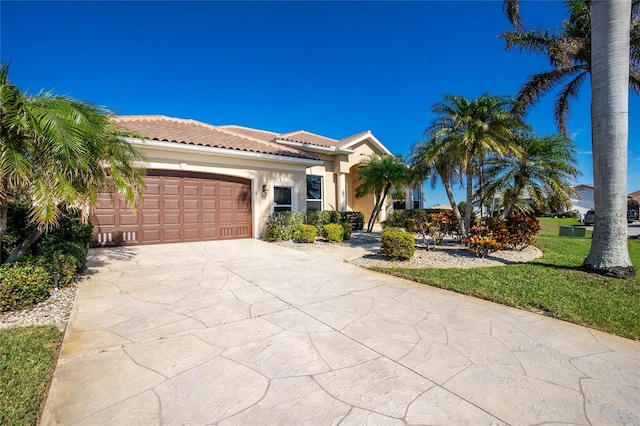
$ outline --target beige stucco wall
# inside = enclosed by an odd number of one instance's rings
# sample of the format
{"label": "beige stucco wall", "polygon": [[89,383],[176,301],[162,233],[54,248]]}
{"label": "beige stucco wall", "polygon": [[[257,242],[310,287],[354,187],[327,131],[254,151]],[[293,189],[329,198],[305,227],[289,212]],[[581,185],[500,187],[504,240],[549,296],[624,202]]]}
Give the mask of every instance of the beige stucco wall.
{"label": "beige stucco wall", "polygon": [[[252,233],[255,239],[263,237],[268,219],[274,208],[274,186],[289,186],[293,188],[292,205],[293,211],[306,211],[306,174],[308,165],[303,163],[280,162],[264,156],[259,158],[242,157],[238,158],[221,156],[217,154],[208,153],[206,149],[198,150],[192,149],[188,150],[165,148],[160,149],[156,146],[136,145],[146,158],[144,165],[147,169],[176,170],[225,175],[244,178],[251,180],[252,196]],[[264,184],[268,187],[268,193],[263,197],[262,190]]]}

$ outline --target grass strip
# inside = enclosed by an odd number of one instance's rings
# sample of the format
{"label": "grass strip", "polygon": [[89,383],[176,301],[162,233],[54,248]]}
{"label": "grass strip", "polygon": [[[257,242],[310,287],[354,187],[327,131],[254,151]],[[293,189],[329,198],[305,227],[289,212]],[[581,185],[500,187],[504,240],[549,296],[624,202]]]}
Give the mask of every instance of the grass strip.
{"label": "grass strip", "polygon": [[15,327],[0,330],[0,425],[37,425],[40,407],[46,394],[53,370],[56,362],[58,347],[62,336],[56,326],[43,326]]}
{"label": "grass strip", "polygon": [[[640,281],[638,277],[624,280],[603,277],[583,272],[579,268],[589,251],[591,240],[586,238],[570,238],[557,236],[559,224],[573,224],[576,220],[548,219],[541,220],[542,228],[536,245],[545,253],[543,257],[529,263],[505,266],[470,269],[393,268],[375,267],[371,269],[432,286],[528,310],[632,339],[640,340]],[[640,266],[640,240],[628,240],[631,261],[636,267]]]}

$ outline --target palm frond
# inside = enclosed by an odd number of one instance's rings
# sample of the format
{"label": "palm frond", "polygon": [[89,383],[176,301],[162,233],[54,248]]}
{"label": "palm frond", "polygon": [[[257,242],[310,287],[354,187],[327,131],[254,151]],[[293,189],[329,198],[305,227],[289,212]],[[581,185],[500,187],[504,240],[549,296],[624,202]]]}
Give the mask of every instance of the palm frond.
{"label": "palm frond", "polygon": [[568,124],[570,113],[570,105],[572,100],[577,100],[580,87],[588,75],[588,71],[584,71],[579,74],[560,91],[557,97],[554,112],[555,121],[560,131],[564,136],[568,136]]}

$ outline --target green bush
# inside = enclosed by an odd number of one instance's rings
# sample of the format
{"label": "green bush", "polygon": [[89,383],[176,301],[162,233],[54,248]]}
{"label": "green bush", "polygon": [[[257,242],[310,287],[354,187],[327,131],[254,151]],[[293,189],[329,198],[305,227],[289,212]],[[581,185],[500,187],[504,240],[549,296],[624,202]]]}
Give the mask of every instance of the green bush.
{"label": "green bush", "polygon": [[0,267],[0,311],[16,310],[29,308],[43,301],[49,297],[51,277],[44,268],[30,264],[25,264],[17,263],[13,265],[7,265]]}
{"label": "green bush", "polygon": [[343,240],[348,240],[351,238],[352,232],[353,229],[351,224],[343,222],[341,225],[343,229]]}
{"label": "green bush", "polygon": [[287,211],[281,211],[279,212],[274,212],[269,219],[265,233],[265,237],[267,241],[284,241],[293,239],[296,235],[303,223],[304,217],[303,213]]}
{"label": "green bush", "polygon": [[341,213],[336,211],[330,210],[324,210],[322,211],[307,211],[305,214],[304,223],[306,224],[315,226],[317,230],[317,235],[324,235],[323,230],[324,226],[331,223],[338,224],[343,222]]}
{"label": "green bush", "polygon": [[59,287],[66,287],[71,286],[74,282],[75,275],[77,271],[77,264],[76,260],[72,255],[59,252],[52,252],[45,256],[24,255],[19,258],[19,263],[28,264],[41,267],[48,272],[51,280],[49,284],[51,287],[55,285],[54,273],[58,273],[58,283]]}
{"label": "green bush", "polygon": [[298,234],[298,241],[305,243],[314,243],[317,231],[315,227],[312,225],[303,224],[300,228]]}
{"label": "green bush", "polygon": [[364,230],[364,224],[365,218],[363,213],[358,211],[348,211],[346,212],[341,212],[341,216],[342,222],[347,223],[351,225],[353,230]]}
{"label": "green bush", "polygon": [[330,242],[335,243],[339,243],[343,241],[344,231],[342,225],[333,223],[325,225],[323,231],[323,236]]}
{"label": "green bush", "polygon": [[55,256],[64,255],[72,256],[75,260],[76,268],[76,272],[81,273],[86,269],[86,264],[88,251],[85,246],[78,243],[64,241],[47,247],[46,250],[40,253],[41,256],[47,259],[53,259]]}
{"label": "green bush", "polygon": [[402,230],[394,228],[390,228],[382,232],[381,241],[381,248],[384,255],[391,260],[407,260],[411,258],[415,252],[415,239],[413,235]]}

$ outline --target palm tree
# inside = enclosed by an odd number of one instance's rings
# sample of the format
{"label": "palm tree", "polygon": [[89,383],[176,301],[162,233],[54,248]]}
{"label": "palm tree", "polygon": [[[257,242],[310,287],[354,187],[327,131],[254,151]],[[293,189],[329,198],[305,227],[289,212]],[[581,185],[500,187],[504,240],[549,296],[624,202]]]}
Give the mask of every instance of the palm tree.
{"label": "palm tree", "polygon": [[[556,31],[533,29],[528,30],[520,29],[506,32],[498,36],[506,40],[506,50],[517,47],[523,52],[547,54],[553,69],[545,72],[534,74],[527,79],[516,97],[514,112],[522,115],[544,95],[563,82],[567,82],[560,90],[556,99],[554,117],[561,134],[567,135],[571,104],[577,97],[580,88],[590,75],[592,66],[591,19],[591,3],[580,0],[571,0],[567,2],[570,11],[570,18],[562,23],[562,28]],[[633,0],[634,20],[634,27],[631,33],[631,46],[634,46],[629,64],[629,85],[633,91],[640,94],[640,22],[637,18],[640,8],[640,0]]]}
{"label": "palm tree", "polygon": [[78,211],[87,219],[90,207],[96,205],[99,192],[118,192],[128,201],[133,203],[140,198],[142,191],[144,170],[134,167],[134,162],[143,160],[141,155],[129,144],[122,139],[123,134],[111,120],[109,112],[86,102],[74,100],[67,97],[41,93],[35,96],[28,96],[10,83],[8,77],[9,66],[2,66],[0,70],[0,99],[2,107],[0,157],[0,242],[5,234],[9,201],[25,201],[30,207],[30,220],[37,228],[6,261],[13,262],[46,230],[56,225],[59,216],[63,210]]}
{"label": "palm tree", "polygon": [[478,155],[483,155],[487,152],[503,155],[514,150],[515,146],[511,140],[514,130],[525,126],[521,121],[508,112],[512,102],[507,98],[502,96],[492,96],[485,94],[471,101],[460,95],[444,94],[443,101],[433,105],[430,112],[437,116],[425,133],[429,138],[434,140],[433,154],[437,156],[444,155],[452,161],[456,159],[462,163],[466,182],[466,205],[464,229],[468,232],[471,226],[471,215],[473,207],[473,181],[475,173],[474,163]]}
{"label": "palm tree", "polygon": [[580,173],[576,165],[576,151],[573,143],[563,136],[558,134],[544,137],[538,137],[531,132],[522,132],[515,139],[519,147],[519,155],[509,156],[493,156],[487,162],[486,177],[488,183],[485,187],[483,193],[489,196],[498,192],[502,192],[504,209],[501,217],[504,218],[512,212],[525,193],[529,195],[534,206],[539,207],[547,204],[549,197],[558,198],[564,205],[575,192],[571,183]]}
{"label": "palm tree", "polygon": [[356,197],[360,198],[373,193],[375,200],[375,204],[368,223],[367,232],[372,232],[375,223],[387,197],[393,188],[399,193],[404,191],[403,186],[407,183],[410,178],[410,171],[401,156],[391,156],[387,155],[383,156],[373,155],[367,160],[359,164],[355,178],[359,184],[355,190]]}
{"label": "palm tree", "polygon": [[423,178],[429,178],[431,187],[435,188],[439,177],[444,187],[455,217],[459,225],[462,234],[465,234],[465,224],[452,191],[452,185],[462,182],[462,174],[459,161],[460,156],[452,151],[442,151],[438,145],[438,141],[433,139],[419,142],[413,146],[410,156],[410,162],[412,169],[420,173]]}
{"label": "palm tree", "polygon": [[[575,99],[579,87],[589,73],[591,78],[592,150],[593,154],[595,206],[599,218],[595,225],[590,252],[583,265],[588,271],[619,277],[635,276],[636,271],[630,260],[626,238],[627,234],[625,216],[628,131],[628,87],[636,93],[640,92],[640,0],[622,0],[600,1],[572,0],[567,2],[572,15],[562,31],[553,35],[532,31],[527,32],[513,31],[512,43],[528,51],[547,54],[554,68],[551,72],[533,75],[521,90],[522,109],[535,102],[542,95],[568,76],[575,76],[560,92],[556,103],[555,116],[561,130],[565,132],[570,100]],[[522,25],[518,15],[517,0],[505,0],[504,5],[510,20],[516,26]]]}

